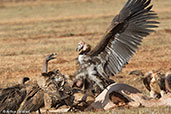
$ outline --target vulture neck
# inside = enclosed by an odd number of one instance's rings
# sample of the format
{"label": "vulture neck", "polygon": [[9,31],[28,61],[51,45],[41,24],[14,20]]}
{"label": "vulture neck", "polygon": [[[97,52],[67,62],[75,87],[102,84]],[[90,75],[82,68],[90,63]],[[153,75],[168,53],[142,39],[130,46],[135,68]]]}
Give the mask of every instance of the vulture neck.
{"label": "vulture neck", "polygon": [[86,62],[88,57],[87,55],[88,51],[83,51],[79,53],[78,60],[79,64],[82,64]]}

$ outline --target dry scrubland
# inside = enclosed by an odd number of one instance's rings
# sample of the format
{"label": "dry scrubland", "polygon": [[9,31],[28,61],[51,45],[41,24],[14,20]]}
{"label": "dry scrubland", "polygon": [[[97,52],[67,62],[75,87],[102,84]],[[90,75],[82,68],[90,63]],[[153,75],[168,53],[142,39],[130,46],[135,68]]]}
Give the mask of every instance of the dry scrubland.
{"label": "dry scrubland", "polygon": [[[73,74],[76,70],[76,64],[75,59],[78,55],[75,49],[79,40],[84,40],[94,46],[102,37],[105,31],[112,19],[119,11],[127,0],[51,0],[53,1],[45,0],[37,0],[30,2],[6,2],[0,3],[0,88],[13,85],[22,77],[29,76],[32,80],[38,75],[40,75],[42,67],[42,62],[45,56],[53,52],[57,52],[57,59],[51,62],[49,66],[50,69],[58,68],[62,73],[68,75]],[[154,10],[158,13],[160,25],[156,30],[156,32],[145,38],[140,48],[120,74],[112,78],[116,81],[127,83],[139,89],[148,95],[149,93],[144,87],[142,83],[141,77],[128,75],[130,71],[138,69],[144,72],[151,70],[156,70],[160,69],[166,71],[171,70],[171,0],[153,0]],[[151,112],[160,113],[167,113],[171,112],[171,107],[160,107],[158,108],[150,108],[128,109],[122,108],[111,111],[107,111],[104,113],[153,113]],[[105,112],[99,112],[100,114]]]}

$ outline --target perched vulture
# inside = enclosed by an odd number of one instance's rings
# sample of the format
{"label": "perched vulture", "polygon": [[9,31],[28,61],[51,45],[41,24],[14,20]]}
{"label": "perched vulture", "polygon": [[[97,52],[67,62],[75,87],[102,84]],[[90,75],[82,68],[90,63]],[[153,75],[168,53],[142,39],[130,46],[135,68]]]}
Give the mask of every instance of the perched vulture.
{"label": "perched vulture", "polygon": [[[47,57],[44,64],[43,69],[42,75],[46,81],[44,87],[41,88],[44,90],[44,96],[45,108],[48,109],[52,107],[58,108],[63,105],[72,106],[74,98],[73,94],[72,89],[68,84],[66,80],[66,79],[65,75],[62,74],[56,69],[52,71],[47,72],[48,64],[47,64],[49,60],[55,59],[57,57],[53,57],[57,54],[53,53],[51,55],[47,56]],[[42,82],[41,84],[38,85],[42,85]]]}
{"label": "perched vulture", "polygon": [[45,60],[43,66],[43,68],[42,75],[37,77],[37,83],[33,83],[30,89],[28,90],[27,95],[20,107],[18,111],[18,112],[25,113],[30,113],[38,110],[40,114],[40,108],[45,107],[47,110],[53,107],[56,108],[58,108],[63,105],[72,105],[73,99],[71,88],[67,85],[65,78],[65,76],[61,74],[58,70],[48,71],[48,62],[53,59],[55,59],[55,54],[53,53],[49,55],[48,55]]}
{"label": "perched vulture", "polygon": [[158,98],[163,97],[166,92],[167,89],[168,91],[168,87],[165,85],[169,85],[168,84],[167,82],[169,81],[168,76],[160,72],[153,72],[151,71],[147,73],[143,79],[143,82],[147,90],[150,91],[150,96],[153,98]]}
{"label": "perched vulture", "polygon": [[18,109],[26,96],[26,92],[25,81],[26,83],[29,79],[28,77],[24,77],[21,84],[18,84],[14,86],[6,88],[0,90],[1,91],[0,94],[0,113],[16,113]]}
{"label": "perched vulture", "polygon": [[26,97],[20,106],[20,109],[19,107],[18,112],[25,113],[30,113],[38,110],[39,112],[39,114],[41,113],[40,110],[40,108],[44,107],[45,103],[44,102],[44,93],[45,93],[43,89],[42,89],[45,84],[46,84],[46,80],[50,79],[49,78],[48,76],[44,77],[44,75],[48,74],[48,62],[56,57],[53,56],[56,54],[52,54],[48,56],[47,56],[44,61],[43,65],[43,69],[42,74],[41,76],[38,76],[38,78],[37,82],[32,82],[31,81],[30,86],[27,87],[27,93]]}
{"label": "perched vulture", "polygon": [[[95,48],[91,50],[91,46],[82,41],[78,43],[78,46],[77,51],[79,51],[79,53],[78,60],[80,64],[80,68],[78,70],[75,74],[76,80],[74,84],[76,86],[82,86],[82,85],[79,80],[89,80],[87,85],[88,85],[93,82],[95,87],[90,86],[90,88],[100,88],[100,90],[102,90],[106,87],[113,82],[113,81],[109,79],[109,76],[112,76],[120,72],[122,69],[128,62],[138,48],[138,47],[141,43],[143,38],[147,36],[151,32],[153,32],[152,28],[156,28],[158,23],[158,22],[152,20],[157,18],[157,14],[153,11],[151,11],[152,7],[152,5],[150,5],[151,0],[128,0],[118,15],[114,17],[109,28],[108,28],[106,33],[101,41],[97,44]],[[78,79],[79,83],[76,83]]]}

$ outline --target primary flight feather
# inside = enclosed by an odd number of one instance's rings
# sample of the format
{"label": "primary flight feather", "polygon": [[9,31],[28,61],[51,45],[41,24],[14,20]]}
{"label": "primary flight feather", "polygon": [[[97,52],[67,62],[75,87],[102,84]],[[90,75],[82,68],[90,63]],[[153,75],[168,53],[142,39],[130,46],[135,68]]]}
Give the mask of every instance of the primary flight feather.
{"label": "primary flight feather", "polygon": [[[118,15],[114,17],[108,29],[102,40],[97,44],[95,48],[91,50],[91,46],[83,41],[79,42],[77,50],[80,52],[79,55],[78,60],[80,64],[80,67],[76,73],[76,80],[89,80],[86,82],[92,83],[97,86],[102,90],[108,85],[112,82],[109,78],[109,76],[112,76],[120,72],[122,69],[128,62],[138,48],[138,47],[141,43],[143,38],[150,34],[149,33],[155,31],[151,28],[156,28],[158,23],[158,22],[153,19],[157,19],[157,14],[153,11],[151,11],[152,7],[152,5],[150,5],[151,0],[128,0]],[[87,84],[90,85],[92,84]]]}

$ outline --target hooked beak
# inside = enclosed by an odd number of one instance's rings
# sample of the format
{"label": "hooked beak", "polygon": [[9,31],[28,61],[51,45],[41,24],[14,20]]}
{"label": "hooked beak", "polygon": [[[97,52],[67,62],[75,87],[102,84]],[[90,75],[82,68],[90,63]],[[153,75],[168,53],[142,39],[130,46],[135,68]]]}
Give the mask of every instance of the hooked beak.
{"label": "hooked beak", "polygon": [[77,49],[76,47],[76,51],[79,51],[78,47]]}
{"label": "hooked beak", "polygon": [[83,46],[78,46],[76,49],[76,51],[79,51],[83,49]]}

